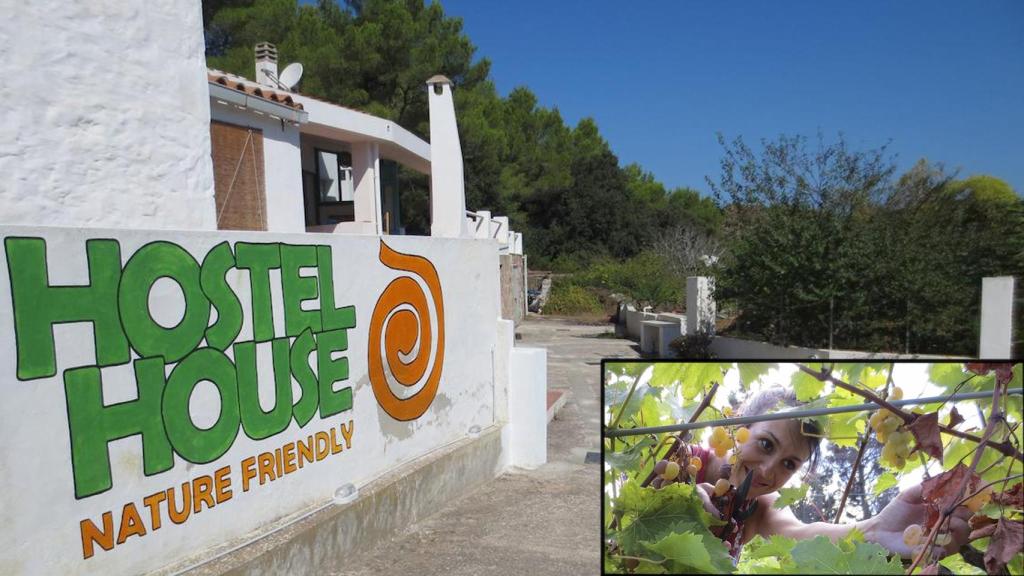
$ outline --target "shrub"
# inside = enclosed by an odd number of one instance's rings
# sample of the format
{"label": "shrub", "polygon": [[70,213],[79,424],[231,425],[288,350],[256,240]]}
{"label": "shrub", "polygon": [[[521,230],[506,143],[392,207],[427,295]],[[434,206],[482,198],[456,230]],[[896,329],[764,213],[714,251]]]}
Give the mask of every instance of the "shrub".
{"label": "shrub", "polygon": [[583,314],[599,314],[603,312],[603,308],[597,296],[584,287],[572,282],[556,282],[553,286],[547,302],[542,313],[549,314],[572,315]]}
{"label": "shrub", "polygon": [[698,333],[683,335],[673,340],[668,346],[676,352],[677,357],[689,359],[715,359],[716,355],[711,352],[710,347],[713,338],[706,332],[696,332]]}
{"label": "shrub", "polygon": [[663,259],[655,253],[647,252],[620,262],[609,260],[597,261],[584,271],[573,278],[580,285],[605,288],[614,292],[624,293],[641,305],[650,305],[657,308],[664,306],[672,307],[681,303],[685,293],[684,280],[672,273]]}

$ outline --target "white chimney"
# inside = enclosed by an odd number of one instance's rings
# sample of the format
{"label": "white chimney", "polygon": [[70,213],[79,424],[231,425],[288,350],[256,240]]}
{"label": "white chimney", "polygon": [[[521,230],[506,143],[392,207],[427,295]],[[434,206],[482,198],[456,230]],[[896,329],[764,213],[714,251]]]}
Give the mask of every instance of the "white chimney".
{"label": "white chimney", "polygon": [[255,55],[256,81],[261,85],[273,88],[279,88],[277,80],[278,76],[277,60],[278,56],[276,46],[267,42],[261,42],[255,46]]}

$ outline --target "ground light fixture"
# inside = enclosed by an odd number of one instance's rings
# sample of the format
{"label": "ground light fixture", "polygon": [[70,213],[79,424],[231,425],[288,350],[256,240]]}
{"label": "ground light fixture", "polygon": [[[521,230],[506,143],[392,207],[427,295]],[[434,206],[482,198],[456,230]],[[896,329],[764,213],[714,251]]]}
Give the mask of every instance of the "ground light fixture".
{"label": "ground light fixture", "polygon": [[336,489],[333,498],[334,505],[335,504],[341,505],[350,503],[354,501],[358,498],[358,489],[353,483],[346,483]]}

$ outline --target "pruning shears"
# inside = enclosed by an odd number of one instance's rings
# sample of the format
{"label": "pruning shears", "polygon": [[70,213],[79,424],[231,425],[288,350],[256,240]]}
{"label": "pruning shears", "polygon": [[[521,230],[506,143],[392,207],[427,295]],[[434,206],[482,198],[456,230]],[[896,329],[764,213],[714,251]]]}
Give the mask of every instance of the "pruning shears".
{"label": "pruning shears", "polygon": [[721,537],[727,530],[744,521],[754,514],[758,506],[758,502],[756,500],[747,505],[747,498],[753,478],[753,471],[749,471],[739,488],[734,488],[713,500],[714,505],[721,511],[721,519],[727,521],[727,525],[713,528],[712,532]]}

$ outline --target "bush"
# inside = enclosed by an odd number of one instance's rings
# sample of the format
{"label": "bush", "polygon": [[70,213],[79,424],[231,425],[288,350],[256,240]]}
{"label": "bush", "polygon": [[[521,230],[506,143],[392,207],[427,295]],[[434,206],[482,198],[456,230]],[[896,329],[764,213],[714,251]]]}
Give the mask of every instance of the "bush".
{"label": "bush", "polygon": [[654,307],[676,307],[682,303],[685,293],[685,281],[672,273],[664,260],[655,253],[646,252],[624,261],[603,260],[593,263],[587,270],[575,276],[574,281],[581,285],[605,288],[611,291],[625,294],[641,305],[650,305]]}
{"label": "bush", "polygon": [[597,296],[582,286],[572,282],[556,282],[553,286],[547,302],[543,310],[544,314],[574,315],[581,314],[598,314],[603,313],[603,308]]}
{"label": "bush", "polygon": [[710,347],[713,338],[706,332],[696,332],[698,333],[683,335],[673,340],[668,346],[676,352],[677,357],[689,359],[715,359],[716,355],[711,352]]}

